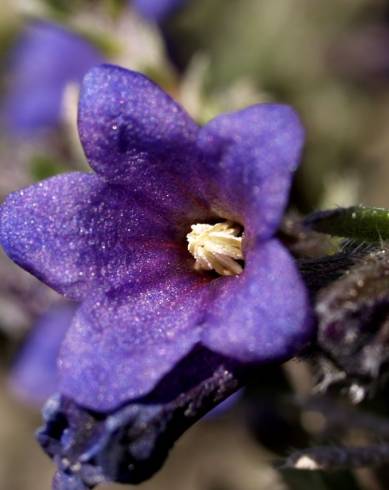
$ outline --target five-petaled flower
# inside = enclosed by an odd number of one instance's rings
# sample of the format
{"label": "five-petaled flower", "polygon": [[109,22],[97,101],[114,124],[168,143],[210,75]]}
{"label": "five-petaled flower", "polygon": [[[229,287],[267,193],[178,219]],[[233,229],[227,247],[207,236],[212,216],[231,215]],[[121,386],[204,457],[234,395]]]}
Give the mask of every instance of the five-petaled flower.
{"label": "five-petaled flower", "polygon": [[5,250],[13,260],[61,293],[82,303],[65,338],[59,358],[60,390],[82,405],[97,410],[109,410],[124,402],[147,394],[181,360],[199,345],[243,363],[259,363],[285,359],[294,355],[312,333],[307,293],[293,259],[274,236],[286,205],[292,175],[298,164],[304,136],[300,122],[292,109],[284,105],[262,104],[218,117],[201,128],[161,89],[143,75],[113,66],[103,65],[89,72],[82,85],[79,107],[79,132],[86,155],[95,173],[73,173],[52,178],[9,196],[0,211],[0,240]]}

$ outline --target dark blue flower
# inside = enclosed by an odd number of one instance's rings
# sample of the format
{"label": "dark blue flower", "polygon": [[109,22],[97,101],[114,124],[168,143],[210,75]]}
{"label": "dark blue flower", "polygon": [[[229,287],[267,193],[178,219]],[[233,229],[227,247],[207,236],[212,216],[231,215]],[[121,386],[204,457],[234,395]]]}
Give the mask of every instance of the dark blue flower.
{"label": "dark blue flower", "polygon": [[141,74],[106,65],[94,69],[86,76],[81,91],[79,110],[79,131],[84,150],[95,173],[73,173],[52,178],[10,196],[0,209],[0,240],[5,250],[14,261],[66,296],[82,303],[63,344],[60,356],[60,391],[82,405],[95,410],[108,411],[129,400],[145,396],[181,361],[197,348],[202,347],[243,364],[279,361],[294,356],[312,332],[307,294],[293,259],[274,236],[286,205],[293,172],[297,167],[303,143],[303,129],[294,111],[285,105],[261,104],[218,117],[201,128],[161,89]]}
{"label": "dark blue flower", "polygon": [[133,0],[133,3],[140,14],[145,18],[151,21],[159,23],[164,21],[166,19],[173,13],[181,7],[187,0]]}
{"label": "dark blue flower", "polygon": [[35,21],[27,25],[22,35],[10,56],[9,89],[3,104],[2,112],[5,124],[10,132],[23,135],[32,133],[57,126],[60,122],[63,99],[65,89],[69,83],[80,83],[86,72],[92,67],[101,63],[103,59],[100,53],[89,42],[72,32],[52,23],[40,21]]}
{"label": "dark blue flower", "polygon": [[41,406],[58,388],[58,381],[57,362],[61,344],[70,325],[76,310],[75,305],[67,304],[59,304],[50,308],[38,321],[33,327],[19,353],[16,361],[11,371],[10,382],[11,389],[24,401]]}

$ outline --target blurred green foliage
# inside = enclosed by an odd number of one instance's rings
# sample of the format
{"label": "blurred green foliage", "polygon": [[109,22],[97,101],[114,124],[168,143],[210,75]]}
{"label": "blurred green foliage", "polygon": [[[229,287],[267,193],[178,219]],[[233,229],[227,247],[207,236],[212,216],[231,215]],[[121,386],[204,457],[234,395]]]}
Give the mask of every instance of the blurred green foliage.
{"label": "blurred green foliage", "polygon": [[58,158],[51,156],[47,154],[37,154],[32,156],[31,161],[31,173],[33,181],[39,181],[56,175],[64,172],[68,170],[65,165],[58,162]]}

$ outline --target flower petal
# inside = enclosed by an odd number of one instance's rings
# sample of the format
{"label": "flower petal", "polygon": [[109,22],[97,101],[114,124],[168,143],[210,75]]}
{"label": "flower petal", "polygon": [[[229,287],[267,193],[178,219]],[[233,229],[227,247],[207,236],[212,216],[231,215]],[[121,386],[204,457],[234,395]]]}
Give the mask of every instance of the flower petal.
{"label": "flower petal", "polygon": [[244,224],[246,233],[251,236],[270,237],[278,226],[286,204],[293,173],[298,165],[304,138],[304,132],[296,113],[288,106],[272,104],[260,104],[232,113],[219,116],[206,125],[200,132],[198,144],[203,152],[203,182],[208,182],[208,198],[213,208],[218,214],[237,221]]}
{"label": "flower petal", "polygon": [[188,258],[185,250],[178,247],[175,242],[177,231],[157,205],[151,206],[146,196],[139,195],[126,188],[107,184],[104,180],[93,174],[72,173],[55,177],[10,195],[0,209],[0,241],[6,252],[14,261],[58,291],[76,299],[82,299],[89,289],[109,289],[113,283],[117,287],[123,283],[143,281],[150,281],[155,277],[160,277],[186,267],[185,262]]}
{"label": "flower petal", "polygon": [[11,389],[24,401],[41,406],[46,400],[51,395],[58,390],[57,359],[60,350],[60,346],[70,325],[76,310],[74,305],[66,304],[59,304],[54,306],[41,317],[26,340],[11,371],[10,382]]}
{"label": "flower petal", "polygon": [[215,298],[207,313],[207,319],[203,327],[202,342],[205,346],[217,352],[243,362],[269,362],[292,357],[310,336],[312,331],[311,314],[306,290],[292,258],[277,240],[273,240],[263,243],[259,243],[248,252],[244,271],[241,275],[214,281],[211,285],[214,290]]}
{"label": "flower petal", "polygon": [[150,21],[158,22],[162,22],[165,20],[179,8],[186,0],[157,0],[159,1],[151,0],[133,0],[135,7],[142,16]]}
{"label": "flower petal", "polygon": [[110,65],[103,65],[90,71],[84,80],[81,90],[79,108],[79,130],[81,141],[90,164],[95,171],[110,181],[129,184],[134,189],[148,193],[158,203],[167,207],[174,207],[192,215],[194,208],[207,205],[198,201],[190,174],[195,160],[195,143],[199,129],[183,109],[155,84],[141,74]]}
{"label": "flower petal", "polygon": [[60,357],[61,392],[74,399],[80,404],[92,409],[106,411],[116,407],[126,401],[140,397],[150,392],[162,377],[168,372],[192,349],[199,339],[200,327],[209,290],[204,283],[204,279],[194,274],[178,274],[169,279],[140,287],[137,293],[124,287],[103,295],[99,295],[84,304],[79,311],[65,340]]}
{"label": "flower petal", "polygon": [[65,87],[70,83],[80,83],[83,76],[92,67],[103,62],[103,58],[94,47],[81,37],[55,24],[41,21],[36,21],[28,24],[12,55],[10,75],[10,90],[6,97],[4,110],[7,127],[13,132],[25,134],[57,125],[60,119],[60,113]]}

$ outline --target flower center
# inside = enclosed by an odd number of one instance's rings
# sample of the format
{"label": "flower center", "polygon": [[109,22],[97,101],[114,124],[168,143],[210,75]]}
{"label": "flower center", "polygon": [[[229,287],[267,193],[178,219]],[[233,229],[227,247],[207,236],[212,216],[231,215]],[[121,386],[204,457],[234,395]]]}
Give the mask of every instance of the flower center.
{"label": "flower center", "polygon": [[192,231],[187,235],[188,249],[195,259],[194,269],[199,270],[215,270],[218,274],[227,276],[240,274],[243,270],[242,266],[238,261],[243,260],[241,231],[240,227],[230,222],[224,222],[213,225],[205,224],[195,224],[191,226]]}

